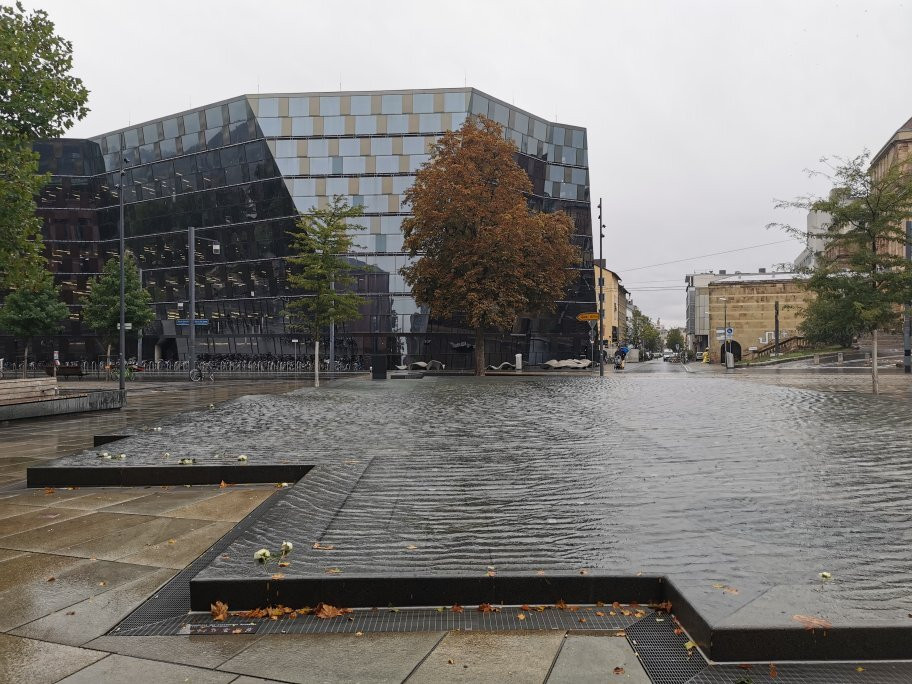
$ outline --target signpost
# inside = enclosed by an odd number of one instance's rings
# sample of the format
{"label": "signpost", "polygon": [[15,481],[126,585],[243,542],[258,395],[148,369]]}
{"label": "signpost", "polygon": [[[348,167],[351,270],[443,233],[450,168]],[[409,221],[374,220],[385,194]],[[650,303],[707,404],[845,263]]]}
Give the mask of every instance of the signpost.
{"label": "signpost", "polygon": [[581,322],[593,322],[599,320],[599,314],[596,312],[587,312],[585,313],[581,313],[576,316],[576,319]]}
{"label": "signpost", "polygon": [[598,312],[585,312],[577,315],[576,319],[581,322],[587,322],[590,327],[589,340],[592,347],[592,357],[593,365],[597,364],[595,356],[596,352],[596,347],[594,337],[594,333],[597,321],[599,321],[600,317]]}

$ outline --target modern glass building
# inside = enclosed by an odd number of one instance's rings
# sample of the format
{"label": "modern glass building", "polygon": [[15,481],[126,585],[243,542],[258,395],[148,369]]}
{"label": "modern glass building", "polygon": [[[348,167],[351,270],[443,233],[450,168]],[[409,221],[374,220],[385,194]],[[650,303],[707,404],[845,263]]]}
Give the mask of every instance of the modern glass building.
{"label": "modern glass building", "polygon": [[[512,330],[491,334],[486,342],[489,364],[511,359],[519,352],[531,363],[589,353],[589,327],[574,316],[595,306],[586,129],[547,121],[470,88],[432,90],[245,95],[84,140],[61,139],[37,144],[43,170],[54,174],[38,200],[48,255],[73,315],[62,337],[44,342],[45,350],[60,348],[64,359],[94,358],[102,353],[98,341],[79,321],[79,299],[106,259],[117,256],[118,170],[125,163],[125,231],[127,248],[137,256],[144,283],[155,301],[156,321],[142,333],[141,353],[144,358],[185,358],[188,352],[188,226],[196,227],[196,316],[209,322],[197,330],[198,354],[292,354],[292,338],[301,338],[300,354],[308,353],[310,343],[289,329],[282,314],[287,300],[299,295],[286,287],[285,272],[289,231],[298,212],[324,206],[333,195],[343,195],[364,209],[350,259],[357,267],[357,290],[364,298],[361,319],[336,329],[336,358],[386,352],[394,362],[439,359],[453,369],[471,365],[473,337],[459,320],[442,320],[416,303],[398,270],[409,261],[403,250],[402,221],[410,212],[403,195],[441,133],[459,127],[469,115],[482,114],[500,123],[517,148],[517,160],[533,181],[529,205],[543,211],[567,211],[576,225],[573,239],[583,250],[579,276],[551,316],[518,319]],[[8,359],[16,354],[8,337],[3,341]]]}

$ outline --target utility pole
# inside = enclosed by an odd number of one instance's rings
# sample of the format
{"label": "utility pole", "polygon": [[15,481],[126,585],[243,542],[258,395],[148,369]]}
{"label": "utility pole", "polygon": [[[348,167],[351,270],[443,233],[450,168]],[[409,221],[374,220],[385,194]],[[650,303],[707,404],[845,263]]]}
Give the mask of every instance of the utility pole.
{"label": "utility pole", "polygon": [[604,294],[603,290],[604,286],[604,274],[605,264],[603,256],[603,249],[604,227],[602,216],[602,198],[600,198],[598,206],[599,212],[599,231],[600,235],[599,244],[599,262],[598,299],[598,310],[599,316],[598,331],[599,376],[604,377],[604,353],[602,348],[604,337]]}
{"label": "utility pole", "polygon": [[191,373],[196,367],[196,353],[195,344],[196,344],[195,323],[195,227],[191,225],[188,228],[188,272],[189,326],[189,349],[190,369]]}
{"label": "utility pole", "polygon": [[125,257],[124,214],[125,176],[125,158],[121,156],[120,173],[119,204],[119,220],[118,224],[119,246],[119,275],[120,279],[119,286],[119,389],[121,393],[125,392],[125,334],[126,330],[125,311]]}
{"label": "utility pole", "polygon": [[779,318],[779,302],[780,301],[776,300],[774,306],[774,314],[775,318],[774,329],[774,352],[777,357],[779,356],[779,339],[780,335]]}
{"label": "utility pole", "polygon": [[[332,302],[333,308],[333,317],[330,322],[329,339],[329,371],[334,374],[335,368],[335,341],[334,298]],[[331,280],[331,291],[334,292],[334,276]]]}
{"label": "utility pole", "polygon": [[[137,332],[137,364],[142,365],[143,357],[142,349],[143,339],[143,330],[141,326]],[[138,271],[139,279],[140,289],[142,289],[142,269],[138,267]]]}

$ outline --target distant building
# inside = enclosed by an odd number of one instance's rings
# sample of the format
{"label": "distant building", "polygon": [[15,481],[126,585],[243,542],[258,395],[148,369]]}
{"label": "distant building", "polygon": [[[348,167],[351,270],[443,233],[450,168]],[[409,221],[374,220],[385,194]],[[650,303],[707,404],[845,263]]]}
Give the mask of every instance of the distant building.
{"label": "distant building", "polygon": [[810,270],[817,266],[819,258],[826,250],[826,239],[821,235],[827,231],[831,217],[828,213],[812,211],[807,214],[807,223],[806,246],[793,263],[794,271]]}
{"label": "distant building", "polygon": [[619,343],[626,321],[626,307],[621,308],[619,304],[621,300],[619,295],[623,289],[620,276],[615,272],[600,265],[598,260],[595,260],[594,270],[595,276],[596,297],[598,297],[599,277],[604,278],[603,288],[604,300],[604,309],[602,321],[603,339],[606,346]]}
{"label": "distant building", "polygon": [[624,343],[628,341],[628,335],[632,322],[632,301],[629,297],[629,293],[623,285],[619,283],[617,296],[618,316],[618,344]]}
{"label": "distant building", "polygon": [[[709,283],[718,276],[713,273],[696,273],[685,276],[686,287],[686,321],[684,330],[686,348],[696,352],[704,352],[709,345],[711,332],[709,317]],[[719,273],[724,274],[725,270]]]}
{"label": "distant building", "polygon": [[712,362],[719,362],[723,357],[725,327],[732,328],[730,347],[736,361],[775,341],[775,303],[779,302],[779,342],[799,334],[798,329],[803,319],[802,310],[813,296],[804,285],[805,275],[787,272],[761,272],[727,274],[721,271],[706,284],[709,336],[708,347]]}

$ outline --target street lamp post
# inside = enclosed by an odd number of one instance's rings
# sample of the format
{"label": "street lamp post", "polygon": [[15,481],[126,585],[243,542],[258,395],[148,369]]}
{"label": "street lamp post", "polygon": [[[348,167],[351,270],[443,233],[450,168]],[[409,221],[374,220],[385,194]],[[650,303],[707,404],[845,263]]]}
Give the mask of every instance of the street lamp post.
{"label": "street lamp post", "polygon": [[599,246],[599,259],[600,265],[598,287],[598,311],[599,315],[598,334],[599,364],[599,373],[600,377],[604,377],[604,353],[602,348],[604,337],[604,294],[603,290],[604,284],[604,275],[605,263],[603,257],[603,249],[604,227],[602,216],[602,199],[600,198],[598,206],[599,210],[599,229],[600,233]]}
{"label": "street lamp post", "polygon": [[213,252],[218,253],[219,245],[218,241],[209,238],[197,237],[195,234],[195,227],[191,225],[188,229],[188,289],[189,311],[188,315],[189,331],[189,349],[190,369],[191,373],[196,367],[196,354],[195,303],[196,303],[195,292],[196,281],[195,274],[195,243],[196,239],[204,240],[213,243]]}
{"label": "street lamp post", "polygon": [[121,393],[125,392],[125,334],[126,330],[125,311],[125,266],[124,262],[125,256],[124,220],[125,168],[126,159],[121,156],[120,173],[118,234],[119,240],[119,389]]}
{"label": "street lamp post", "polygon": [[723,345],[725,356],[724,362],[727,368],[727,356],[730,352],[728,329],[727,312],[727,297],[719,297],[719,300],[723,301],[724,334],[725,338],[724,345]]}

